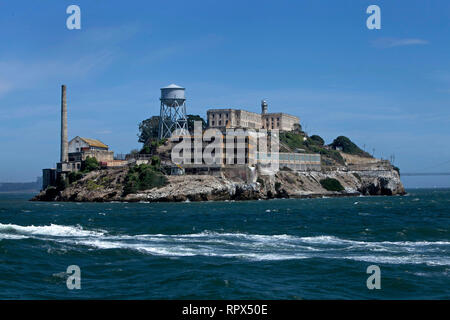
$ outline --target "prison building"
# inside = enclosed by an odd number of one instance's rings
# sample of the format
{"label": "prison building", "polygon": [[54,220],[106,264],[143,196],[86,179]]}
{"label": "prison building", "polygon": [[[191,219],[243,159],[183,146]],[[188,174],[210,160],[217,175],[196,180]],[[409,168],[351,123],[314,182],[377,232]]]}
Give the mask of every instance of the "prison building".
{"label": "prison building", "polygon": [[[220,140],[218,143],[217,147],[211,145],[214,141],[215,137],[211,137],[208,139],[203,136],[184,136],[182,143],[186,143],[187,147],[178,155],[183,158],[183,163],[180,165],[185,169],[191,168],[212,167],[223,167],[229,165],[251,165],[256,163],[256,159],[253,151],[256,146],[256,139],[249,137],[248,133],[243,130],[236,130],[224,135],[220,130],[219,133]],[[212,156],[213,163],[208,163],[203,156],[206,151]],[[172,142],[176,144],[180,142],[182,138],[178,139],[172,135]],[[220,150],[221,154],[216,156],[216,150]],[[212,150],[204,150],[209,146]],[[183,154],[185,150],[187,153]]]}
{"label": "prison building", "polygon": [[268,106],[267,102],[263,100],[261,104],[261,114],[240,109],[209,109],[207,112],[207,119],[208,127],[221,129],[221,130],[229,128],[261,129],[265,129],[269,130],[276,129],[282,131],[292,131],[299,127],[300,120],[298,117],[284,113],[268,113]]}
{"label": "prison building", "polygon": [[[205,173],[218,172],[222,169],[243,166],[267,166],[274,162],[278,163],[280,169],[284,168],[288,168],[294,171],[321,171],[321,158],[320,154],[289,153],[280,153],[270,149],[270,144],[268,140],[267,150],[259,150],[257,136],[261,133],[247,132],[243,130],[236,130],[221,135],[221,140],[218,148],[222,154],[217,155],[213,152],[211,153],[214,158],[214,163],[207,163],[202,156],[207,146],[212,143],[214,139],[202,140],[202,136],[198,136],[184,137],[188,154],[180,154],[184,159],[182,163],[177,163],[188,173]],[[197,144],[194,143],[194,139],[197,139]],[[195,160],[196,154],[199,159]]]}
{"label": "prison building", "polygon": [[314,154],[292,153],[271,153],[269,152],[265,153],[257,152],[256,157],[257,163],[262,165],[266,164],[270,164],[270,162],[278,161],[280,169],[284,168],[288,168],[294,171],[321,171],[321,158],[320,154]]}
{"label": "prison building", "polygon": [[260,129],[262,128],[261,119],[261,115],[256,113],[244,110],[238,109],[211,109],[207,111],[207,120],[209,128],[217,128],[221,129],[228,128],[243,128]]}
{"label": "prison building", "polygon": [[299,123],[299,118],[285,113],[269,113],[265,114],[262,114],[262,128],[268,130],[277,129],[280,131],[292,131],[296,129],[296,127]]}

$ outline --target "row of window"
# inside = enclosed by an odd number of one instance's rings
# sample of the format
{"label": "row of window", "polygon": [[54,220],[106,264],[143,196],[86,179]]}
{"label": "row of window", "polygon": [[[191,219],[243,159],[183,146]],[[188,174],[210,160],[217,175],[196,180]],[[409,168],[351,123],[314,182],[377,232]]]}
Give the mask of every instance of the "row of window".
{"label": "row of window", "polygon": [[265,160],[276,159],[276,158],[278,154],[278,160],[283,161],[296,161],[315,162],[320,162],[320,155],[298,154],[290,154],[282,153],[276,154],[266,153],[268,154],[262,153],[257,153],[257,159],[260,160]]}
{"label": "row of window", "polygon": [[[222,126],[222,120],[219,120],[218,122],[218,126]],[[224,123],[225,123],[225,126],[227,126],[229,122],[227,119]],[[215,121],[212,121],[212,126],[215,126]]]}

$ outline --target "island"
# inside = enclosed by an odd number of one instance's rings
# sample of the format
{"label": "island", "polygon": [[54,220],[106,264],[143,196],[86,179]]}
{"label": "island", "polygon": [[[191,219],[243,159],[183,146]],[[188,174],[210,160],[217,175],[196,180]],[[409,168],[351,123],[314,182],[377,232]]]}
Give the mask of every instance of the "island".
{"label": "island", "polygon": [[[373,195],[404,195],[405,191],[400,178],[400,170],[386,159],[378,159],[359,147],[347,137],[339,136],[327,145],[320,135],[309,135],[302,130],[298,117],[281,112],[269,113],[267,101],[261,101],[261,114],[239,109],[210,109],[207,113],[207,121],[197,115],[186,115],[184,88],[174,85],[162,88],[160,116],[154,116],[141,122],[139,126],[139,142],[143,143],[142,150],[134,150],[119,160],[106,144],[98,140],[77,136],[69,142],[67,138],[67,116],[66,87],[62,86],[61,119],[61,159],[56,168],[43,169],[43,189],[32,201],[117,202],[158,202],[252,200],[283,198],[304,198]],[[174,151],[183,139],[189,143],[181,152],[188,153],[189,162],[179,163],[174,160]],[[204,160],[194,161],[194,154],[204,155],[212,146],[216,146],[214,150],[215,163]],[[266,146],[260,142],[262,136],[276,141],[276,147]],[[171,131],[176,129],[186,133],[188,140],[184,136],[174,137]],[[226,147],[229,140],[236,144],[231,148]],[[276,162],[276,169],[271,168]]]}

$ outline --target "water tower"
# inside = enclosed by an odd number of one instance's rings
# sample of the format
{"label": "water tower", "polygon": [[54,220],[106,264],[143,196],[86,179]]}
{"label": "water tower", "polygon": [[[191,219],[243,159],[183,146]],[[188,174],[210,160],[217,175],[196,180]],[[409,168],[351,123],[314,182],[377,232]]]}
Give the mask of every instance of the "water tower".
{"label": "water tower", "polygon": [[172,84],[161,89],[161,98],[159,130],[158,135],[159,139],[169,138],[174,130],[178,130],[179,134],[188,133],[185,99],[185,88]]}

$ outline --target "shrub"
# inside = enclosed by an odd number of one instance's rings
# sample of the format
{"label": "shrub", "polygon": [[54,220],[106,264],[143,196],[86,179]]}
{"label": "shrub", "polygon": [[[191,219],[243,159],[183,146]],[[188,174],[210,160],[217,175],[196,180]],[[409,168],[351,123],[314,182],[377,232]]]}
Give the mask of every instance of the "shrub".
{"label": "shrub", "polygon": [[320,185],[321,183],[322,187],[328,191],[339,191],[339,192],[344,190],[344,188],[339,181],[333,178],[328,178],[320,180]]}
{"label": "shrub", "polygon": [[163,145],[167,140],[168,139],[161,139],[153,138],[147,141],[147,142],[139,152],[139,154],[146,154],[144,155],[154,154],[159,146]]}
{"label": "shrub", "polygon": [[59,192],[58,192],[57,188],[53,187],[48,187],[45,192],[45,197],[47,200],[51,200],[55,198],[57,196]]}
{"label": "shrub", "polygon": [[71,184],[83,178],[83,173],[81,172],[70,172],[68,176],[69,182]]}
{"label": "shrub", "polygon": [[142,164],[141,165],[130,168],[125,179],[124,195],[136,192],[142,190],[147,190],[151,189],[155,187],[160,187],[165,185],[168,183],[167,179],[161,172],[157,171],[155,167],[150,165]]}
{"label": "shrub", "polygon": [[87,181],[87,189],[90,191],[101,189],[103,188],[103,186],[99,184],[97,184],[94,180],[91,180]]}
{"label": "shrub", "polygon": [[149,154],[151,153],[151,149],[149,145],[145,145],[140,151],[139,153],[142,154]]}
{"label": "shrub", "polygon": [[81,171],[82,171],[86,173],[97,170],[99,170],[100,167],[98,162],[96,158],[94,157],[90,157],[88,156],[85,161],[84,160],[82,164]]}
{"label": "shrub", "polygon": [[161,163],[161,161],[159,157],[160,156],[155,155],[153,157],[152,155],[151,164],[151,165],[157,168],[159,168]]}

